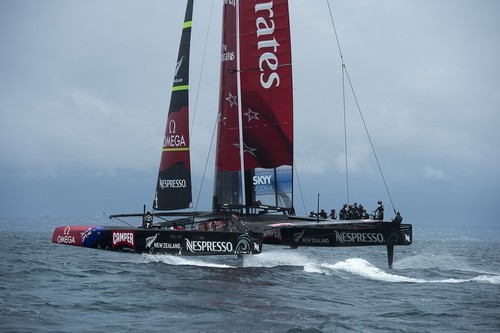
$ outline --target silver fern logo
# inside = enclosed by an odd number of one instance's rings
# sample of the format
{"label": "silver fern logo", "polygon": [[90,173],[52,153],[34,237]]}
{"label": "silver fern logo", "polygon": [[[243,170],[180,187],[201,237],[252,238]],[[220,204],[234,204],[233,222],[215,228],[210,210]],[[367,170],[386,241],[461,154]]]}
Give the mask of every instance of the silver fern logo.
{"label": "silver fern logo", "polygon": [[146,248],[152,248],[153,244],[156,240],[159,234],[157,233],[156,232],[155,236],[147,237],[146,240]]}
{"label": "silver fern logo", "polygon": [[176,66],[174,78],[174,83],[179,83],[183,82],[183,78],[177,78],[178,74],[183,62],[184,56],[177,62]]}
{"label": "silver fern logo", "polygon": [[293,242],[295,243],[299,243],[304,235],[305,231],[306,230],[302,230],[302,232],[298,233],[294,233],[293,238]]}

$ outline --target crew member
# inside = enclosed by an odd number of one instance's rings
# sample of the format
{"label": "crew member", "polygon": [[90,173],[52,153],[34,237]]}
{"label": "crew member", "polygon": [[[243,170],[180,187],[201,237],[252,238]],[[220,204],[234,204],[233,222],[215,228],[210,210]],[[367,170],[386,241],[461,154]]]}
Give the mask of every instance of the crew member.
{"label": "crew member", "polygon": [[382,203],[382,201],[378,201],[378,206],[374,212],[374,219],[377,220],[381,220],[381,222],[384,218],[384,207]]}
{"label": "crew member", "polygon": [[400,212],[397,212],[395,217],[392,221],[392,223],[399,224],[401,224],[403,220],[402,216],[401,216]]}
{"label": "crew member", "polygon": [[149,211],[144,215],[143,222],[143,228],[152,228],[153,218],[150,212]]}
{"label": "crew member", "polygon": [[340,220],[346,220],[347,218],[347,204],[344,204],[340,211],[340,212],[339,216]]}

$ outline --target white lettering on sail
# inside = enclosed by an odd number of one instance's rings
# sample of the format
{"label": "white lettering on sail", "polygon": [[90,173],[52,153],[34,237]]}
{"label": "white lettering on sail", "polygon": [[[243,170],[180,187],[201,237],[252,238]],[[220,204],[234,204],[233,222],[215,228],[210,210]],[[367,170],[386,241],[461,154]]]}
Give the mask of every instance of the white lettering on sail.
{"label": "white lettering on sail", "polygon": [[224,0],[224,4],[226,5],[228,4],[234,6],[236,6],[236,0]]}
{"label": "white lettering on sail", "polygon": [[168,136],[165,136],[163,146],[166,147],[179,147],[186,146],[186,143],[183,135],[172,135]]}
{"label": "white lettering on sail", "polygon": [[[261,86],[267,89],[271,88],[273,86],[280,86],[280,79],[279,75],[276,71],[279,65],[279,61],[276,54],[279,44],[273,35],[275,30],[275,24],[273,19],[274,13],[272,9],[273,7],[273,1],[268,2],[255,5],[255,13],[263,11],[262,16],[256,18],[257,38],[267,38],[264,40],[259,40],[257,46],[259,50],[265,50],[266,52],[262,53],[259,58],[259,68],[261,72],[260,79]],[[266,74],[265,71],[271,71],[271,74]],[[267,13],[267,17],[263,17],[266,15]]]}
{"label": "white lettering on sail", "polygon": [[229,61],[233,61],[235,59],[235,55],[234,51],[228,51],[228,49],[227,44],[223,44],[222,47],[221,62]]}
{"label": "white lettering on sail", "polygon": [[271,175],[265,175],[263,176],[253,176],[253,185],[260,185],[267,184],[271,184]]}
{"label": "white lettering on sail", "polygon": [[187,187],[187,183],[185,179],[163,179],[159,178],[159,185],[161,189],[172,188],[185,188]]}
{"label": "white lettering on sail", "polygon": [[263,175],[261,176],[253,176],[253,180],[254,190],[261,193],[264,192],[274,192],[274,190],[271,184],[272,175]]}
{"label": "white lettering on sail", "polygon": [[169,121],[168,130],[168,135],[165,135],[163,145],[164,149],[166,147],[184,147],[186,146],[186,142],[184,137],[181,133],[180,135],[176,133],[176,123],[173,119]]}
{"label": "white lettering on sail", "polygon": [[183,78],[177,78],[178,73],[180,68],[181,68],[184,58],[184,56],[177,62],[176,66],[174,78],[174,83],[178,84],[183,82]]}

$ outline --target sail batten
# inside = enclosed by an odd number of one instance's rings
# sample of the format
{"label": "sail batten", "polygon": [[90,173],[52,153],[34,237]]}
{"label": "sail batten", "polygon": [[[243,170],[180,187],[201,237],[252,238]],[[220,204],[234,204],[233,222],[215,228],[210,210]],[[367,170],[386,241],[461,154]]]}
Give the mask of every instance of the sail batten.
{"label": "sail batten", "polygon": [[192,207],[192,195],[190,161],[189,130],[189,67],[190,45],[192,22],[193,0],[188,0],[174,76],[169,109],[167,119],[160,164],[153,207],[156,210],[168,210],[183,209]]}

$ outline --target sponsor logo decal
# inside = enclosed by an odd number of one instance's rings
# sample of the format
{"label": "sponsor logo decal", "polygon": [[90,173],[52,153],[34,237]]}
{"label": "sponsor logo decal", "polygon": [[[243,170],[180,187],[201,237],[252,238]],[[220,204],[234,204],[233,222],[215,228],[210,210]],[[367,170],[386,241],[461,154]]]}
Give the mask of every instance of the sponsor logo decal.
{"label": "sponsor logo decal", "polygon": [[174,78],[174,83],[181,83],[183,82],[183,78],[177,78],[178,73],[180,68],[181,68],[184,58],[184,56],[177,62],[176,66]]}
{"label": "sponsor logo decal", "polygon": [[172,188],[185,188],[187,187],[187,183],[185,179],[163,179],[159,178],[159,186],[161,189]]}
{"label": "sponsor logo decal", "polygon": [[189,239],[185,238],[187,250],[193,253],[200,252],[222,252],[233,253],[233,245],[231,242],[213,241],[190,241]]}
{"label": "sponsor logo decal", "polygon": [[260,245],[258,243],[254,243],[254,250],[259,253],[261,252]]}
{"label": "sponsor logo decal", "polygon": [[236,6],[236,0],[224,0],[224,4],[226,5],[227,4],[234,6]]}
{"label": "sponsor logo decal", "polygon": [[186,147],[186,141],[183,135],[181,134],[177,134],[176,131],[177,125],[176,127],[176,122],[173,118],[169,122],[168,129],[168,133],[169,134],[164,137],[163,147],[164,149],[173,148]]}
{"label": "sponsor logo decal", "polygon": [[274,238],[282,240],[281,239],[281,233],[279,229],[277,228],[271,228],[273,229],[264,230],[263,235],[264,238]]}
{"label": "sponsor logo decal", "polygon": [[264,175],[262,176],[253,176],[253,185],[263,185],[270,184],[272,176],[270,175]]}
{"label": "sponsor logo decal", "polygon": [[228,47],[227,44],[223,44],[222,46],[221,61],[222,62],[228,61],[232,61],[236,58],[235,57],[234,51],[228,51]]}
{"label": "sponsor logo decal", "polygon": [[146,246],[147,248],[151,248],[153,244],[159,235],[160,234],[156,233],[155,236],[151,236],[146,238]]}
{"label": "sponsor logo decal", "polygon": [[273,35],[275,28],[275,23],[273,19],[274,14],[272,0],[265,3],[259,3],[255,5],[255,13],[262,15],[257,18],[255,23],[257,28],[256,32],[258,40],[257,46],[259,51],[262,52],[259,57],[260,81],[262,87],[266,89],[280,85],[280,79],[279,75],[276,71],[279,66],[279,61],[276,54],[279,46],[280,46]]}
{"label": "sponsor logo decal", "polygon": [[153,243],[153,248],[158,249],[181,249],[181,244],[179,243]]}
{"label": "sponsor logo decal", "polygon": [[63,234],[64,235],[58,235],[57,238],[57,243],[68,244],[74,244],[76,243],[75,238],[74,236],[70,234],[71,228],[72,227],[68,226],[64,229]]}
{"label": "sponsor logo decal", "polygon": [[380,233],[369,233],[353,232],[354,233],[347,232],[339,232],[335,231],[336,239],[339,242],[343,244],[348,243],[384,243],[384,236]]}
{"label": "sponsor logo decal", "polygon": [[305,230],[301,230],[303,231],[299,233],[294,233],[293,236],[293,242],[296,243],[300,242],[300,241],[302,238],[305,232]]}
{"label": "sponsor logo decal", "polygon": [[411,239],[409,235],[405,234],[404,233],[405,241],[410,242],[411,242]]}
{"label": "sponsor logo decal", "polygon": [[252,242],[254,245],[254,249],[256,252],[260,252],[260,248],[259,244],[255,243],[253,243],[249,236],[245,234],[238,237],[237,243],[235,251],[236,254],[251,254],[252,252]]}
{"label": "sponsor logo decal", "polygon": [[83,243],[87,237],[91,235],[92,231],[92,228],[88,228],[88,229],[80,233],[80,235],[82,242]]}
{"label": "sponsor logo decal", "polygon": [[113,248],[114,248],[121,245],[127,246],[133,248],[135,248],[135,234],[132,232],[119,232],[113,231],[112,236],[112,244]]}
{"label": "sponsor logo decal", "polygon": [[273,176],[269,174],[270,175],[257,175],[253,176],[253,184],[255,192],[264,193],[274,193],[274,189],[272,185],[272,180]]}
{"label": "sponsor logo decal", "polygon": [[331,241],[327,238],[309,237],[302,237],[301,241],[302,243],[317,244],[329,244],[330,242]]}
{"label": "sponsor logo decal", "polygon": [[174,243],[156,242],[156,240],[160,233],[156,233],[155,236],[151,236],[146,238],[146,248],[149,249],[149,253],[153,253],[155,249],[167,249],[165,250],[172,249],[179,250],[179,254],[182,248],[180,243]]}

